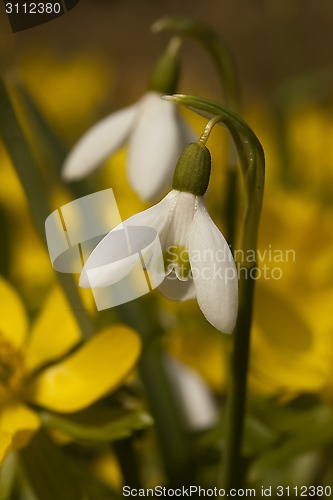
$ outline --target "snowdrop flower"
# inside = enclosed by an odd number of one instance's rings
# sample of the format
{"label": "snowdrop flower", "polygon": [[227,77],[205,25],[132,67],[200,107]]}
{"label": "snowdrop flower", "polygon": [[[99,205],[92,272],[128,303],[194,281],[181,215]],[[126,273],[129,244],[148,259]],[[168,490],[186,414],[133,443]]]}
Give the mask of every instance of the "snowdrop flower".
{"label": "snowdrop flower", "polygon": [[129,181],[134,191],[144,200],[150,200],[160,195],[167,186],[171,184],[174,166],[185,145],[194,140],[192,131],[181,117],[175,103],[163,101],[161,95],[174,92],[178,78],[179,69],[177,54],[179,43],[174,40],[158,64],[152,77],[148,92],[136,103],[108,116],[88,130],[72,149],[63,166],[63,178],[68,181],[80,179],[91,172],[125,143],[128,142],[127,170]]}
{"label": "snowdrop flower", "polygon": [[191,431],[202,431],[215,426],[218,422],[219,416],[217,406],[210,389],[198,373],[175,358],[166,354],[163,360],[167,373],[172,384],[172,388],[175,393],[187,427]]}
{"label": "snowdrop flower", "polygon": [[[208,186],[210,171],[210,154],[207,148],[200,142],[187,145],[179,160],[173,177],[173,189],[158,203],[149,209],[134,215],[124,222],[124,226],[146,226],[154,228],[159,236],[164,258],[166,276],[159,289],[168,298],[181,301],[196,298],[200,308],[208,321],[219,330],[230,334],[233,330],[236,322],[238,303],[238,284],[236,267],[228,244],[223,236],[208,214],[203,196]],[[101,254],[107,255],[112,245],[115,228],[101,240],[88,258],[81,274],[80,286],[97,287],[106,285],[108,278],[112,283],[113,277],[104,275],[100,271],[94,274],[95,278],[87,280],[86,269],[102,270]]]}

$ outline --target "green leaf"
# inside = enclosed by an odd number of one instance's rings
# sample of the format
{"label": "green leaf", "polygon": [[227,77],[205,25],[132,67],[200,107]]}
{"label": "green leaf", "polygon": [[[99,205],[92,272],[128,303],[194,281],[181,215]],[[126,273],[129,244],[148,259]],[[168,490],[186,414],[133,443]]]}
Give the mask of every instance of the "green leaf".
{"label": "green leaf", "polygon": [[59,178],[60,169],[68,152],[66,148],[60,139],[56,134],[50,124],[37,104],[22,82],[18,80],[14,82],[14,89],[17,96],[33,129],[35,137],[35,141],[37,142],[42,153],[42,156],[46,165],[52,165]]}
{"label": "green leaf", "polygon": [[9,215],[6,211],[5,207],[0,204],[0,232],[1,236],[0,255],[0,274],[5,277],[8,277],[9,266],[11,254],[10,253],[10,220]]}
{"label": "green leaf", "polygon": [[64,432],[77,440],[88,442],[108,442],[121,439],[129,436],[136,430],[144,429],[148,426],[152,425],[152,418],[145,412],[141,410],[131,411],[122,411],[112,412],[108,411],[102,412],[91,409],[69,417],[65,417],[55,414],[43,412],[41,415],[42,422],[45,427],[58,430]]}
{"label": "green leaf", "polygon": [[84,449],[77,446],[66,450],[66,457],[77,482],[84,493],[82,500],[120,500],[123,496],[96,476],[91,466],[94,461],[93,451],[85,447]]}
{"label": "green leaf", "polygon": [[31,213],[35,224],[41,236],[45,239],[45,220],[51,211],[48,201],[45,195],[45,186],[41,178],[39,170],[25,137],[23,133],[15,112],[10,95],[4,83],[0,80],[0,106],[1,110],[0,119],[0,133],[13,164],[29,202]]}
{"label": "green leaf", "polygon": [[263,422],[253,416],[248,416],[245,421],[244,430],[243,455],[248,456],[253,456],[258,455],[266,450],[271,446],[277,441],[278,437],[277,433],[275,432],[268,426]]}
{"label": "green leaf", "polygon": [[[9,93],[3,81],[0,80],[0,133],[26,195],[34,223],[44,243],[45,243],[45,220],[52,211],[49,204],[44,183],[37,164],[17,118]],[[85,311],[73,279],[70,275],[66,275],[61,273],[57,273],[58,280],[64,291],[74,314],[80,327],[84,338],[89,338],[93,333],[93,328]]]}
{"label": "green leaf", "polygon": [[56,446],[44,431],[39,431],[35,436],[29,445],[20,452],[20,460],[25,475],[33,491],[39,499],[56,500],[62,499],[71,500],[78,500],[82,498],[83,494],[69,465],[64,454],[60,448]]}
{"label": "green leaf", "polygon": [[0,500],[10,500],[12,490],[14,483],[16,472],[17,461],[17,457],[15,453],[10,453],[8,457],[0,468]]}
{"label": "green leaf", "polygon": [[295,457],[302,454],[333,444],[333,410],[323,405],[317,405],[316,407],[305,410],[289,409],[283,412],[279,410],[273,421],[273,425],[280,430],[280,443],[276,444],[265,453],[260,456],[254,465],[252,473],[254,477],[261,477],[269,471],[281,466]]}
{"label": "green leaf", "polygon": [[[249,457],[258,455],[264,451],[268,450],[278,439],[278,434],[262,421],[251,415],[247,415],[245,419],[244,428],[244,438],[242,448],[243,455]],[[224,448],[225,436],[225,423],[223,418],[218,426],[196,437],[196,442],[199,448],[204,450],[207,454],[207,449],[211,451],[214,449],[218,449],[219,451]]]}

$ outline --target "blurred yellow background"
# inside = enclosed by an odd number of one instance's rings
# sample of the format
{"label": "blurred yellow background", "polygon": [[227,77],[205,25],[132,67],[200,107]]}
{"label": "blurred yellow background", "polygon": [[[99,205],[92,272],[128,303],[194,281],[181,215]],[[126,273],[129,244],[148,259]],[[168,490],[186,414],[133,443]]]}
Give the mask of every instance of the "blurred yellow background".
{"label": "blurred yellow background", "polygon": [[[114,111],[137,100],[144,92],[155,61],[165,48],[170,35],[150,33],[150,25],[165,14],[186,16],[206,23],[222,37],[235,58],[241,85],[244,117],[261,141],[266,155],[267,179],[259,241],[260,268],[268,267],[268,278],[259,280],[256,297],[249,380],[251,397],[274,396],[279,403],[286,404],[300,395],[314,394],[326,403],[333,404],[333,317],[331,312],[333,299],[333,81],[332,49],[333,45],[333,4],[328,0],[310,2],[298,0],[209,0],[205,2],[181,1],[82,0],[69,13],[45,25],[13,34],[3,11],[0,17],[0,68],[8,83],[20,78],[67,149],[95,122]],[[7,155],[1,145],[0,154],[0,206],[3,233],[0,270],[18,290],[33,317],[54,282],[54,275],[46,252],[35,233],[29,216],[27,204]],[[195,303],[177,304],[158,297],[161,321],[168,331],[165,341],[168,350],[199,373],[217,395],[223,395],[228,378],[226,364],[229,343],[202,318]],[[183,69],[178,91],[224,102],[213,66],[200,46],[192,41],[185,41],[181,53]],[[146,207],[130,190],[124,172],[125,151],[121,150],[95,175],[91,190],[113,187],[123,219]],[[208,143],[213,155],[213,175],[207,200],[212,212],[219,217],[224,180],[218,163],[225,158],[225,136],[221,130],[215,130]],[[50,173],[48,188],[56,206],[74,196],[65,184],[54,186]],[[48,179],[47,155],[40,144],[34,144],[35,153],[43,164],[44,176]],[[186,111],[186,116],[199,133],[205,122]],[[223,230],[225,222],[223,215],[217,222]]]}

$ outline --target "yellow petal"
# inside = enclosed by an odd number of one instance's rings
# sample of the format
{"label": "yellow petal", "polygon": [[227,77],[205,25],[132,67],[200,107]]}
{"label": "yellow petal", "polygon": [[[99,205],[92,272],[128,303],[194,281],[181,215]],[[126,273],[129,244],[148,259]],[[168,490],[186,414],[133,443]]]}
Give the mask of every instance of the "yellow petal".
{"label": "yellow petal", "polygon": [[255,326],[253,331],[252,342],[250,380],[250,384],[253,390],[268,395],[274,395],[279,396],[281,400],[288,400],[302,393],[315,393],[322,390],[327,379],[327,365],[326,361],[320,359],[321,354],[317,345],[307,353],[301,351],[298,355],[274,348],[267,340],[266,336],[260,329]]}
{"label": "yellow petal", "polygon": [[224,340],[217,330],[212,331],[209,324],[208,328],[200,318],[195,318],[196,322],[189,322],[181,325],[172,330],[165,340],[166,344],[166,349],[174,356],[186,365],[190,367],[197,372],[214,391],[221,392],[225,389],[227,374],[227,369],[226,350]]}
{"label": "yellow petal", "polygon": [[[71,141],[75,140],[79,134],[89,127],[95,117],[95,110],[103,101],[103,96],[107,95],[113,87],[115,80],[112,74],[112,69],[110,65],[106,66],[104,59],[99,56],[84,55],[69,57],[66,61],[55,53],[49,50],[43,52],[39,49],[35,53],[31,53],[22,59],[20,66],[27,87],[38,104],[56,127],[63,127],[65,122],[67,138]],[[46,86],[40,86],[40,80],[46,73],[49,77]]]}
{"label": "yellow petal", "polygon": [[4,279],[0,276],[0,333],[15,347],[20,347],[22,344],[25,338],[27,330],[27,318],[23,303],[13,287]]}
{"label": "yellow petal", "polygon": [[80,331],[63,294],[59,288],[55,288],[50,294],[47,299],[45,305],[32,330],[30,341],[26,349],[26,367],[30,371],[46,363],[57,359],[67,353],[80,339]]}
{"label": "yellow petal", "polygon": [[256,291],[254,315],[255,322],[267,338],[268,343],[276,350],[281,350],[284,355],[296,356],[312,349],[314,342],[314,337],[310,327],[304,316],[298,310],[295,303],[272,287],[268,287],[265,283],[258,283]]}
{"label": "yellow petal", "polygon": [[133,367],[140,353],[140,341],[138,335],[131,329],[122,325],[118,325],[106,329],[99,333],[64,361],[44,370],[41,374],[36,376],[30,387],[29,396],[30,400],[37,404],[56,411],[67,413],[78,411],[88,406],[118,386]]}
{"label": "yellow petal", "polygon": [[[251,345],[250,382],[254,389],[267,394],[275,394],[286,400],[304,392],[317,392],[323,390],[332,364],[329,352],[331,346],[324,328],[322,332],[317,328],[313,326],[307,316],[291,299],[287,299],[266,286],[258,283],[255,305],[254,325]],[[313,306],[310,302],[307,304],[309,312]],[[321,316],[320,309],[317,310],[317,319]]]}
{"label": "yellow petal", "polygon": [[4,147],[1,143],[0,148],[1,177],[0,190],[0,196],[1,204],[10,210],[11,216],[13,213],[22,215],[22,213],[26,212],[26,199],[22,187],[13,167],[9,158],[4,149]]}
{"label": "yellow petal", "polygon": [[8,455],[12,449],[12,438],[10,434],[2,431],[0,429],[0,465],[5,461]]}
{"label": "yellow petal", "polygon": [[[147,208],[147,204],[141,200],[133,190],[129,184],[126,172],[126,148],[121,148],[107,160],[107,167],[101,171],[101,182],[110,185],[110,181],[115,193],[121,192],[122,196],[117,197],[117,203],[119,211],[121,214],[124,221],[126,219],[130,216]],[[119,175],[115,176],[112,176],[111,172],[115,170],[113,169],[116,168]]]}
{"label": "yellow petal", "polygon": [[114,454],[109,451],[98,456],[96,460],[92,464],[92,469],[95,475],[100,479],[106,484],[113,488],[117,491],[120,492],[123,482],[122,474],[117,460]]}
{"label": "yellow petal", "polygon": [[36,413],[21,403],[16,402],[12,402],[3,406],[0,411],[0,427],[1,431],[10,434],[12,441],[12,449],[18,449],[26,446],[33,435],[38,429],[40,426],[40,421]]}

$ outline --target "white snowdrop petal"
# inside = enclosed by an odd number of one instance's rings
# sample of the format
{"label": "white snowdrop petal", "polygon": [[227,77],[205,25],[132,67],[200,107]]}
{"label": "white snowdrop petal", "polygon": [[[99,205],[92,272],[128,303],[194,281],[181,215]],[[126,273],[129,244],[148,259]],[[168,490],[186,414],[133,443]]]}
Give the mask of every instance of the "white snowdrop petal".
{"label": "white snowdrop petal", "polygon": [[190,228],[188,242],[189,255],[194,282],[199,306],[208,321],[216,328],[225,333],[232,333],[237,318],[238,302],[238,281],[236,267],[228,244],[223,236],[208,214],[203,200],[198,198],[198,206]]}
{"label": "white snowdrop petal", "polygon": [[131,106],[114,113],[96,124],[83,135],[70,152],[63,166],[62,175],[65,180],[73,180],[82,178],[93,170],[110,155],[119,148],[129,135],[140,103]]}
{"label": "white snowdrop petal", "polygon": [[188,428],[192,431],[201,431],[217,424],[218,418],[218,410],[212,394],[204,381],[197,372],[192,369],[171,356],[167,355],[165,358],[165,365],[175,393],[179,400],[179,405],[183,413]]}
{"label": "white snowdrop petal", "polygon": [[150,200],[159,196],[167,186],[171,184],[175,166],[184,146],[183,134],[180,129],[176,106],[172,103],[162,100],[158,94],[150,93],[142,100],[139,114],[131,136],[128,155],[128,172],[129,180],[133,188],[142,199]]}
{"label": "white snowdrop petal", "polygon": [[[126,220],[111,231],[102,239],[94,249],[88,258],[84,266],[80,276],[80,286],[86,288],[104,286],[115,282],[124,275],[124,259],[128,258],[128,270],[137,262],[134,258],[133,262],[129,255],[129,251],[136,252],[135,248],[128,249],[128,240],[121,230],[135,226],[150,227],[156,230],[158,234],[161,234],[169,221],[169,212],[168,208],[169,204],[173,202],[174,195],[171,191],[161,202],[146,210],[134,215]],[[145,242],[137,238],[135,243],[139,246],[145,246]]]}
{"label": "white snowdrop petal", "polygon": [[[127,276],[134,266],[140,262],[140,258],[139,254],[135,254],[104,265],[93,266],[90,270],[85,265],[84,271],[82,271],[80,279],[80,286],[86,288],[99,288],[109,286],[122,280],[126,276]],[[92,265],[91,261],[88,265]]]}
{"label": "white snowdrop petal", "polygon": [[163,231],[166,224],[170,219],[171,214],[170,211],[171,207],[175,204],[177,197],[178,191],[172,190],[158,203],[154,205],[148,209],[133,215],[129,218],[123,222],[123,225],[132,226],[145,226],[154,228],[158,232],[160,236]]}

